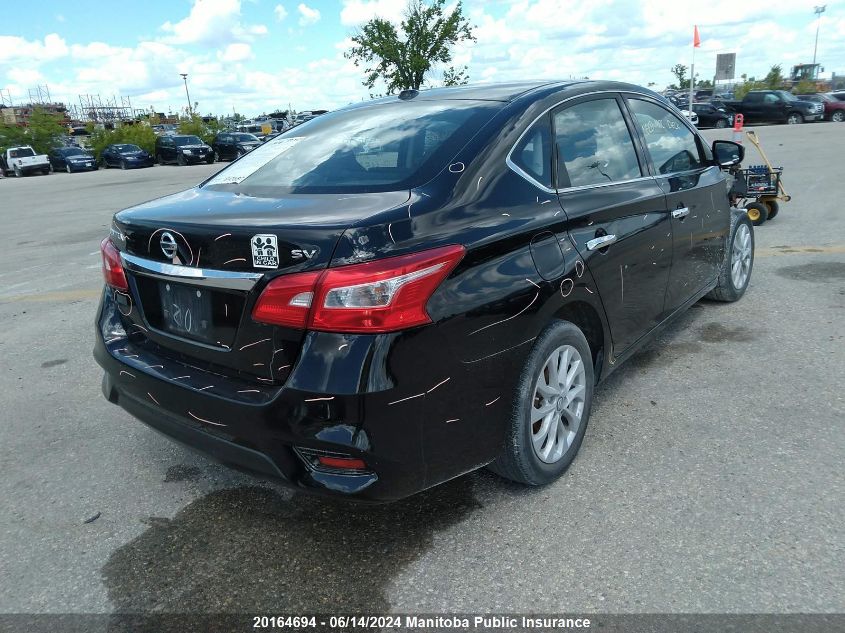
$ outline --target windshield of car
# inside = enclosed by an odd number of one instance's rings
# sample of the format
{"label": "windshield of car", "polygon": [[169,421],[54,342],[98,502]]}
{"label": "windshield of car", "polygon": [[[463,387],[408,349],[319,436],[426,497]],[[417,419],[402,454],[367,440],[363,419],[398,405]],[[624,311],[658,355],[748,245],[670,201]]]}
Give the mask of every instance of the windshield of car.
{"label": "windshield of car", "polygon": [[12,149],[9,153],[11,158],[15,158],[30,157],[35,156],[35,151],[31,148],[20,148],[18,149]]}
{"label": "windshield of car", "polygon": [[80,148],[67,148],[62,150],[62,154],[67,157],[74,156],[89,156],[86,152]]}
{"label": "windshield of car", "polygon": [[204,142],[196,136],[191,135],[189,136],[173,136],[174,141],[177,146],[196,145],[200,145]]}
{"label": "windshield of car", "polygon": [[132,144],[119,144],[114,146],[115,151],[122,153],[131,152],[137,152],[142,150],[139,146]]}
{"label": "windshield of car", "polygon": [[260,142],[258,138],[252,134],[242,133],[237,134],[233,134],[233,140],[237,142]]}
{"label": "windshield of car", "polygon": [[422,184],[435,176],[501,107],[502,103],[464,100],[416,101],[395,101],[326,114],[287,132],[257,148],[210,180],[208,186],[220,185],[234,191],[254,193],[258,195],[276,193],[364,192],[408,189]]}
{"label": "windshield of car", "polygon": [[775,93],[782,97],[785,101],[796,101],[797,99],[794,95],[786,91],[781,90],[779,91],[775,91]]}

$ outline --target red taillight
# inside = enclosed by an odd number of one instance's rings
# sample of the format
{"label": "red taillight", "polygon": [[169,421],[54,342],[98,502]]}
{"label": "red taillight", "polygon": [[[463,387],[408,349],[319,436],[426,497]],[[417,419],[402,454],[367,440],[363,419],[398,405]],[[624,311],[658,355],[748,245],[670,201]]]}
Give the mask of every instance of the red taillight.
{"label": "red taillight", "polygon": [[267,286],[260,296],[253,310],[253,320],[300,329],[305,328],[312,303],[315,286],[322,272],[309,272],[286,275],[273,279]]}
{"label": "red taillight", "polygon": [[104,279],[106,284],[122,291],[128,291],[128,285],[122,264],[119,252],[112,243],[108,236],[101,243],[101,249]]}
{"label": "red taillight", "polygon": [[258,321],[321,331],[373,333],[395,331],[431,322],[425,306],[432,294],[459,262],[465,251],[462,246],[448,246],[420,252],[366,263],[327,269],[320,273],[304,273],[282,276],[271,281],[259,299],[253,312],[253,318]]}
{"label": "red taillight", "polygon": [[318,461],[321,466],[340,469],[349,469],[362,470],[366,469],[366,463],[361,459],[346,457],[337,457],[320,455],[318,457]]}

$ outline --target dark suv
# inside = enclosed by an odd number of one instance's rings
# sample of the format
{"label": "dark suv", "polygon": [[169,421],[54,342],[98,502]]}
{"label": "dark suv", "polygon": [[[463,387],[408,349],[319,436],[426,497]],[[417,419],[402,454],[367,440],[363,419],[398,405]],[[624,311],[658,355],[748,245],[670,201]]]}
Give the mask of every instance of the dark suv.
{"label": "dark suv", "polygon": [[596,385],[674,318],[702,297],[734,302],[746,292],[753,263],[753,229],[744,213],[729,207],[725,170],[742,161],[742,146],[718,140],[710,148],[678,111],[649,90],[622,83],[586,81],[509,84],[413,91],[325,114],[270,141],[193,189],[117,212],[102,248],[106,285],[97,317],[95,356],[104,369],[104,395],[155,429],[223,460],[280,478],[302,489],[371,500],[397,499],[485,465],[515,481],[535,485],[552,481],[570,465],[585,435]]}
{"label": "dark suv", "polygon": [[251,151],[262,144],[261,140],[252,134],[240,132],[219,132],[211,143],[214,154],[215,160],[234,160]]}
{"label": "dark suv", "polygon": [[195,164],[201,162],[214,163],[214,154],[212,148],[195,135],[163,135],[156,138],[155,153],[156,162],[161,165],[168,163],[174,163],[181,165]]}

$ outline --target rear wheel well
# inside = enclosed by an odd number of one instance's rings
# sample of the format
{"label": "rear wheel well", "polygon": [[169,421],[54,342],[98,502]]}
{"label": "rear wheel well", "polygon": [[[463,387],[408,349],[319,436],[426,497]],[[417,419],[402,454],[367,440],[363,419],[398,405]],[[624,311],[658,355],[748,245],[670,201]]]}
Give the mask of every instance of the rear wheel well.
{"label": "rear wheel well", "polygon": [[596,380],[600,380],[603,363],[603,350],[605,346],[602,322],[598,313],[592,306],[583,302],[578,301],[569,303],[563,307],[555,314],[555,318],[571,322],[581,330],[590,347]]}

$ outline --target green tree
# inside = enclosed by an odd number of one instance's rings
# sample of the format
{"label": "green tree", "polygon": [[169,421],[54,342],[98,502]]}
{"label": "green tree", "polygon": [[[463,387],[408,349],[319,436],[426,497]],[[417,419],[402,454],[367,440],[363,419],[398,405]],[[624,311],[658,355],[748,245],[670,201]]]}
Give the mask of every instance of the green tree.
{"label": "green tree", "polygon": [[782,66],[778,64],[772,66],[763,81],[768,89],[781,89],[785,81],[782,72]]}
{"label": "green tree", "polygon": [[815,94],[819,92],[816,82],[808,79],[802,79],[797,85],[793,87],[792,92],[796,94]]}
{"label": "green tree", "polygon": [[31,145],[36,152],[40,154],[46,153],[61,143],[61,137],[68,134],[68,130],[59,123],[59,115],[49,112],[41,107],[35,106],[25,126],[0,124],[0,144],[4,147],[19,145]]}
{"label": "green tree", "polygon": [[475,41],[470,23],[463,14],[463,4],[459,1],[449,15],[443,10],[447,0],[433,0],[429,3],[423,0],[411,0],[405,10],[404,18],[398,27],[387,20],[377,17],[364,24],[352,38],[354,44],[344,57],[352,60],[356,66],[364,66],[366,75],[363,84],[371,90],[380,79],[386,84],[388,94],[403,89],[419,89],[434,65],[449,66],[444,70],[443,79],[446,85],[464,84],[468,81],[467,68],[456,68],[450,65],[452,61],[452,48],[457,44],[467,41]]}
{"label": "green tree", "polygon": [[221,128],[222,127],[218,119],[212,119],[206,123],[197,113],[189,117],[184,117],[180,120],[177,131],[181,134],[188,134],[198,136],[206,143],[210,143]]}
{"label": "green tree", "polygon": [[670,71],[677,79],[677,85],[680,90],[689,89],[690,82],[686,77],[687,72],[688,68],[684,65],[680,64],[676,64],[675,66],[670,69]]}

